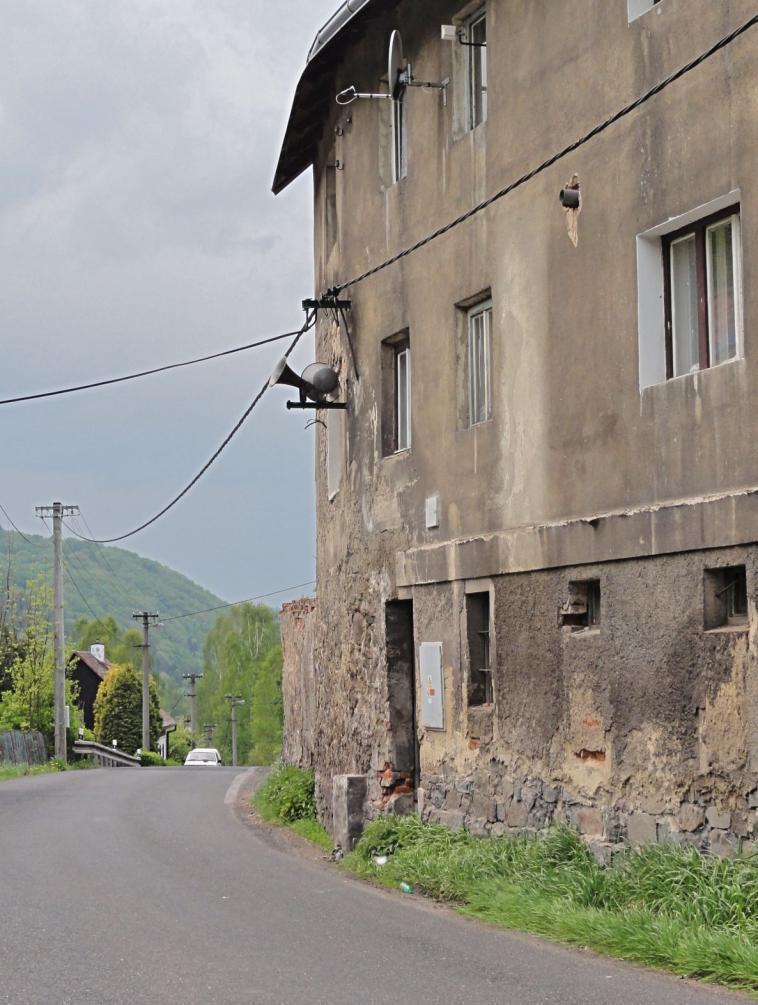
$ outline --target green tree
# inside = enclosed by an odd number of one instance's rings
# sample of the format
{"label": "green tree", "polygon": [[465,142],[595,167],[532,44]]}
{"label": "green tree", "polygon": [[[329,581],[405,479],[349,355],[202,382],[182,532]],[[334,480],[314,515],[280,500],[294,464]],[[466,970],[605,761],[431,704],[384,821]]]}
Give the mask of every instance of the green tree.
{"label": "green tree", "polygon": [[[12,623],[6,622],[0,642],[5,666],[4,689],[0,695],[0,729],[39,730],[51,744],[54,736],[54,654],[52,616],[52,592],[44,581],[33,579],[12,606]],[[66,686],[66,699],[72,713],[71,728],[75,730],[78,726],[75,686],[68,680]]]}
{"label": "green tree", "polygon": [[207,723],[215,724],[213,744],[222,751],[225,761],[231,758],[230,708],[225,696],[229,694],[240,695],[247,703],[237,709],[238,733],[238,751],[241,759],[249,763],[268,764],[277,758],[280,749],[282,724],[281,677],[281,654],[278,619],[268,606],[244,604],[219,617],[206,638],[204,650],[204,676],[197,686],[200,727]]}
{"label": "green tree", "polygon": [[[140,675],[129,664],[112,666],[100,687],[95,702],[95,737],[98,742],[108,745],[117,739],[119,749],[131,754],[142,747],[142,684]],[[157,687],[154,678],[150,678],[150,731],[151,749],[155,749],[156,743],[162,729]]]}

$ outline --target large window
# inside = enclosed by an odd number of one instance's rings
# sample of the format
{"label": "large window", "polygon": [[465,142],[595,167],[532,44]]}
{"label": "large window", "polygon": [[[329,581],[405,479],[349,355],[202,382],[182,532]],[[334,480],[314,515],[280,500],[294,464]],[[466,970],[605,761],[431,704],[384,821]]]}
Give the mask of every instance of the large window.
{"label": "large window", "polygon": [[666,330],[666,362],[667,378],[676,377],[717,365],[738,356],[739,326],[740,222],[739,209],[733,207],[666,236],[663,241]]}
{"label": "large window", "polygon": [[492,307],[491,301],[477,305],[468,311],[467,320],[467,350],[468,424],[472,426],[490,419],[492,415],[491,368],[491,349]]}
{"label": "large window", "polygon": [[487,117],[487,36],[486,13],[483,9],[466,21],[463,41],[467,44],[468,60],[468,105],[469,127],[473,128],[485,121]]}

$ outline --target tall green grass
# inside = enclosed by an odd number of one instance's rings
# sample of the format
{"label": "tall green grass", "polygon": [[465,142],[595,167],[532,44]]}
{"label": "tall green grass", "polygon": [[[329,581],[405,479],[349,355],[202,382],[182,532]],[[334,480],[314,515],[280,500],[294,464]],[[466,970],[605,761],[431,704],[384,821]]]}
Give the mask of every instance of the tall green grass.
{"label": "tall green grass", "polygon": [[5,781],[26,776],[43,774],[65,770],[65,766],[60,762],[53,759],[45,764],[41,765],[30,765],[25,763],[12,765],[0,765],[0,781]]}
{"label": "tall green grass", "polygon": [[[541,838],[480,838],[410,818],[383,818],[369,825],[347,864],[352,871],[394,887],[403,881],[438,899],[453,902],[465,912],[506,928],[515,928],[678,973],[758,992],[758,857],[727,859],[702,856],[697,850],[669,844],[652,846],[620,855],[610,867],[600,865],[579,836],[566,828],[555,828]],[[380,855],[390,856],[386,866],[378,867],[373,860]]]}
{"label": "tall green grass", "polygon": [[262,818],[269,823],[284,824],[308,840],[326,849],[331,849],[333,843],[328,833],[318,821],[316,815],[314,772],[287,766],[279,766],[273,770],[265,782],[256,792],[252,801]]}

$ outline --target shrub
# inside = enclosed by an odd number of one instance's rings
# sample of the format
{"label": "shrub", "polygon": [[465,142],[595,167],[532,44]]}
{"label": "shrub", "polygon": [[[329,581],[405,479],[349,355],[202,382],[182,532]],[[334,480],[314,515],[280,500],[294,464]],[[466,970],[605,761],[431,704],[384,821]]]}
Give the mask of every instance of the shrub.
{"label": "shrub", "polygon": [[283,766],[273,770],[270,776],[255,796],[255,804],[264,819],[290,823],[299,820],[316,818],[314,772],[294,767]]}

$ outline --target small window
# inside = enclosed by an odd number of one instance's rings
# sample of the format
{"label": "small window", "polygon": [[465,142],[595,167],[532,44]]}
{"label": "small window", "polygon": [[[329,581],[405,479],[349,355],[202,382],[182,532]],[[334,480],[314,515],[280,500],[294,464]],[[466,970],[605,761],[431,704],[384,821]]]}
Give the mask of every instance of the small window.
{"label": "small window", "polygon": [[466,594],[466,614],[469,668],[469,706],[489,704],[493,703],[493,687],[491,657],[490,616],[490,592]]}
{"label": "small window", "polygon": [[704,626],[706,630],[729,627],[748,627],[748,609],[746,567],[743,565],[706,570],[704,584]]}
{"label": "small window", "polygon": [[577,631],[599,627],[601,622],[601,592],[599,579],[569,582],[568,599],[561,609],[559,617],[560,625],[573,631]]}
{"label": "small window", "polygon": [[487,34],[486,11],[480,10],[465,23],[463,40],[467,46],[468,108],[469,128],[473,129],[487,120]]}
{"label": "small window", "polygon": [[491,391],[491,347],[492,303],[488,302],[469,309],[467,317],[467,359],[468,415],[469,426],[473,426],[492,418]]}
{"label": "small window", "polygon": [[727,210],[665,237],[663,241],[666,349],[667,378],[677,377],[726,362],[737,357],[740,329],[738,298],[740,294],[740,219],[738,207]]}
{"label": "small window", "polygon": [[382,343],[382,453],[386,456],[409,449],[411,445],[411,357],[408,337],[406,333],[389,339]]}

